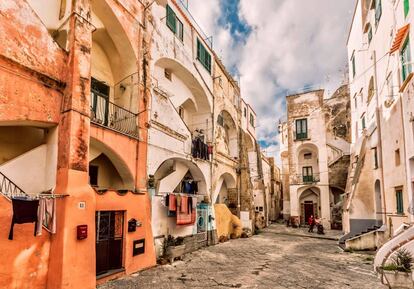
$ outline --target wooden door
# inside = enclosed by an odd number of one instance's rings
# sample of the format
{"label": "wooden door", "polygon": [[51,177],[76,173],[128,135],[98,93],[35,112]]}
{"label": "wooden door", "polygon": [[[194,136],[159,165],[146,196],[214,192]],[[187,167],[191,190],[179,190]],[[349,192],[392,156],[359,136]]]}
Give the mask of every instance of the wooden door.
{"label": "wooden door", "polygon": [[304,207],[304,211],[305,223],[307,223],[311,215],[314,215],[314,206],[312,202],[305,202]]}
{"label": "wooden door", "polygon": [[122,258],[123,254],[123,211],[101,211],[96,213],[96,275],[100,275],[106,273],[111,270],[121,269],[123,266]]}

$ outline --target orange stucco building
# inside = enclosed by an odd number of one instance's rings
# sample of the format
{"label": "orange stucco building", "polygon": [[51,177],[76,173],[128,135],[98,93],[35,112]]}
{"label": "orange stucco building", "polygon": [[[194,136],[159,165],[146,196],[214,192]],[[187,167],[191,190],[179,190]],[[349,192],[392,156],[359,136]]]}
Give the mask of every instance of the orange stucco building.
{"label": "orange stucco building", "polygon": [[[0,0],[0,225],[2,229],[0,233],[0,288],[25,289],[90,289],[118,274],[128,274],[156,265],[150,215],[150,201],[147,191],[147,151],[149,80],[148,54],[151,36],[146,27],[151,7],[140,0]],[[40,236],[33,236],[33,224],[15,224],[13,241],[7,238],[13,213],[11,200],[15,195],[37,197],[44,191],[52,191],[55,197],[44,194],[39,198],[53,199],[56,204],[56,232],[52,234],[44,228]],[[87,230],[87,237],[78,232],[78,225]]]}

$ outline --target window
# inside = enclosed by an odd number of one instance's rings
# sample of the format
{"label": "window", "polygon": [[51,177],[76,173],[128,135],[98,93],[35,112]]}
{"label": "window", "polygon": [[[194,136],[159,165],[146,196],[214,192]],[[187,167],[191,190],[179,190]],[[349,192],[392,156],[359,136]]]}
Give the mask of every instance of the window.
{"label": "window", "polygon": [[379,165],[378,164],[378,154],[377,147],[376,147],[371,150],[373,150],[374,164],[374,169],[378,169]]}
{"label": "window", "polygon": [[378,26],[382,13],[382,5],[381,0],[377,0],[375,4],[376,4],[375,9],[375,25]]}
{"label": "window", "polygon": [[362,129],[365,129],[366,127],[365,116],[366,115],[362,116],[361,121]]}
{"label": "window", "polygon": [[255,127],[255,121],[254,117],[252,113],[250,113],[250,125],[253,127]]}
{"label": "window", "polygon": [[98,186],[98,166],[90,165],[89,168],[89,182],[91,186]]}
{"label": "window", "polygon": [[374,95],[375,90],[374,89],[374,78],[371,76],[369,83],[368,92],[368,98],[367,100],[369,104],[370,101]]}
{"label": "window", "polygon": [[171,70],[167,69],[164,69],[164,74],[165,78],[166,78],[171,81],[172,79],[172,75]]}
{"label": "window", "polygon": [[358,101],[357,97],[357,93],[355,93],[354,97],[355,109],[357,109],[357,108],[358,104],[357,106]]}
{"label": "window", "polygon": [[372,28],[371,25],[368,31],[368,43],[370,44],[372,40],[373,36]]}
{"label": "window", "polygon": [[217,122],[218,124],[219,125],[223,127],[224,127],[224,119],[222,114],[220,113],[218,116]]}
{"label": "window", "polygon": [[396,189],[396,205],[397,213],[399,214],[403,214],[404,212],[403,198],[403,194],[402,189],[398,189],[397,191]]}
{"label": "window", "polygon": [[410,73],[412,72],[411,64],[411,60],[410,47],[409,39],[408,36],[401,50],[401,55],[402,75],[402,80],[405,81]]}
{"label": "window", "polygon": [[305,153],[304,155],[304,159],[312,159],[312,153]]}
{"label": "window", "polygon": [[399,166],[401,161],[400,156],[400,150],[398,149],[396,150],[395,151],[395,166]]}
{"label": "window", "polygon": [[245,106],[244,109],[244,117],[247,117],[247,110]]}
{"label": "window", "polygon": [[355,51],[354,51],[351,58],[352,73],[352,77],[355,77],[356,73],[356,69],[355,58]]}
{"label": "window", "polygon": [[307,166],[309,167],[304,167],[302,168],[303,180],[304,183],[313,182],[313,170],[311,166]]}
{"label": "window", "polygon": [[306,139],[308,138],[307,127],[307,119],[300,119],[296,120],[296,138],[297,140]]}
{"label": "window", "polygon": [[407,16],[409,12],[409,7],[410,9],[409,4],[409,0],[404,0],[404,13],[405,17]]}
{"label": "window", "polygon": [[166,10],[167,11],[166,22],[167,25],[174,34],[182,41],[183,41],[184,29],[183,24],[177,17],[175,13],[171,8],[169,5],[167,5]]}
{"label": "window", "polygon": [[176,34],[178,38],[182,41],[183,41],[184,31],[183,23],[177,18],[176,21],[177,19],[177,30]]}
{"label": "window", "polygon": [[179,109],[179,115],[183,120],[184,118],[184,108],[180,106]]}
{"label": "window", "polygon": [[207,69],[207,71],[211,73],[211,56],[206,49],[199,39],[197,39],[197,60],[199,60],[202,65]]}
{"label": "window", "polygon": [[355,139],[358,139],[359,134],[358,129],[358,122],[355,122]]}

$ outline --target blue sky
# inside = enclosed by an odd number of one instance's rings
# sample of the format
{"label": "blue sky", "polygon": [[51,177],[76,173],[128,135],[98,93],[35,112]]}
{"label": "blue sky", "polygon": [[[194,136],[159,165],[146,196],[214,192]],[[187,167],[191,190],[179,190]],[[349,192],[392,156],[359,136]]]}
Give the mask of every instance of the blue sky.
{"label": "blue sky", "polygon": [[346,40],[356,0],[206,0],[188,0],[190,10],[206,33],[213,36],[214,48],[229,70],[240,82],[242,97],[252,105],[258,115],[257,136],[262,147],[266,148],[268,155],[277,156],[278,152],[277,123],[285,118],[285,98],[288,94],[301,90],[305,87],[325,88],[327,96],[334,92],[344,79],[347,69]]}

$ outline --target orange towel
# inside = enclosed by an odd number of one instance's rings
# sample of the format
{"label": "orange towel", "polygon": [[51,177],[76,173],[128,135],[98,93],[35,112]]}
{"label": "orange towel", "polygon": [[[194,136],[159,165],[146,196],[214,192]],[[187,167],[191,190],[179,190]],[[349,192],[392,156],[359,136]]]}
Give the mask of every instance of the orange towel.
{"label": "orange towel", "polygon": [[188,199],[190,199],[186,196],[182,196],[181,199],[181,212],[185,214],[188,214],[189,213],[188,208]]}

